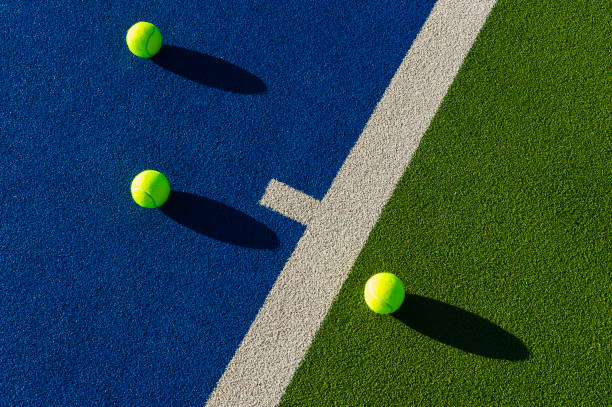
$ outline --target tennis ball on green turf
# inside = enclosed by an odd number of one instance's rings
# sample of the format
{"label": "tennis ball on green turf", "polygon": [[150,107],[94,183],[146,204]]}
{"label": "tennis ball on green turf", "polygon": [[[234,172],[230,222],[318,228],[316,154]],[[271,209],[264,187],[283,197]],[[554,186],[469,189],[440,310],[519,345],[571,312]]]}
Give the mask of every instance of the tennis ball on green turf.
{"label": "tennis ball on green turf", "polygon": [[389,273],[378,273],[370,278],[366,283],[364,295],[366,303],[371,310],[379,314],[388,314],[396,311],[403,303],[405,296],[405,292],[404,287],[400,279],[393,274]]}
{"label": "tennis ball on green turf", "polygon": [[168,199],[170,192],[170,184],[166,177],[160,172],[153,170],[145,170],[137,175],[132,182],[131,187],[131,193],[134,200],[138,205],[147,208],[156,208],[162,206]]}
{"label": "tennis ball on green turf", "polygon": [[145,58],[149,58],[155,55],[160,49],[162,45],[162,35],[156,26],[147,22],[138,22],[127,30],[126,40],[128,47],[133,54],[139,57]]}

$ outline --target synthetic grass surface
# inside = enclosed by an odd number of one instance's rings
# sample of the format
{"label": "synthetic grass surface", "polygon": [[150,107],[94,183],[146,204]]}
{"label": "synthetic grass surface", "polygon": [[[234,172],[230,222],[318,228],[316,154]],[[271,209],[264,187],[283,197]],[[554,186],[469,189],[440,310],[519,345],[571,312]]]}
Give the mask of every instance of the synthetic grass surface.
{"label": "synthetic grass surface", "polygon": [[[610,118],[610,3],[601,1],[524,1],[519,3],[502,0],[497,4],[373,232],[280,405],[607,405],[611,398],[609,382],[612,335],[610,321],[610,161],[612,124]],[[370,276],[381,271],[393,272],[404,281],[408,294],[405,304],[394,316],[379,316],[368,311],[363,300],[363,286]]]}

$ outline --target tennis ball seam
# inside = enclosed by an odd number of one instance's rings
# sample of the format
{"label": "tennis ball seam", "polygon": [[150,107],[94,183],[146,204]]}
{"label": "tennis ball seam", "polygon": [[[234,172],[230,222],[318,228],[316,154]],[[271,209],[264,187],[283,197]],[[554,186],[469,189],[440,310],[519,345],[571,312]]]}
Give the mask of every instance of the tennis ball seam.
{"label": "tennis ball seam", "polygon": [[145,44],[145,52],[146,52],[148,57],[151,57],[151,54],[148,49],[149,42],[152,37],[156,32],[156,29],[154,28],[151,33],[148,37]]}
{"label": "tennis ball seam", "polygon": [[368,287],[371,295],[380,301],[387,306],[390,311],[393,310],[393,306],[387,302],[377,296],[374,291],[373,287],[369,286]]}
{"label": "tennis ball seam", "polygon": [[152,201],[154,205],[154,207],[157,207],[157,204],[153,196],[143,189],[138,187],[134,187],[134,189],[144,192]]}

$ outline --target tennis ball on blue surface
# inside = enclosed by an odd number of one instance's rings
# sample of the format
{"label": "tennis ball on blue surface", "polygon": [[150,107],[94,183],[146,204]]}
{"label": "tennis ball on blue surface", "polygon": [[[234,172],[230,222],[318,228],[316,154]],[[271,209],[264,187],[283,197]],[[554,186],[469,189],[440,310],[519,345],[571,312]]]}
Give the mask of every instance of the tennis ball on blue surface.
{"label": "tennis ball on blue surface", "polygon": [[156,26],[148,22],[138,22],[127,30],[126,40],[128,47],[133,54],[139,57],[145,58],[149,58],[155,55],[160,49],[162,45],[162,35]]}
{"label": "tennis ball on blue surface", "polygon": [[399,278],[393,274],[389,273],[378,273],[370,278],[366,283],[364,295],[366,303],[371,310],[379,314],[387,314],[395,312],[403,303],[405,296],[405,292],[403,284]]}
{"label": "tennis ball on blue surface", "polygon": [[147,208],[156,208],[162,206],[168,199],[170,192],[170,185],[168,179],[160,172],[153,170],[145,170],[137,175],[133,180],[131,186],[131,193],[134,200],[138,205]]}

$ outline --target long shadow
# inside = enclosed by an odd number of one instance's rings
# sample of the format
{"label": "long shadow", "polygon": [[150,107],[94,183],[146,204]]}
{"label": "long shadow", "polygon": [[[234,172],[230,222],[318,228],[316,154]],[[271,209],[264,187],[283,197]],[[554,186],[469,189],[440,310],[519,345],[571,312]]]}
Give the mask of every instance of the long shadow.
{"label": "long shadow", "polygon": [[513,361],[526,360],[529,356],[529,350],[523,342],[511,334],[489,321],[479,316],[451,305],[432,299],[414,295],[406,295],[403,305],[393,316],[411,328],[433,339],[462,350],[475,354],[491,358]]}
{"label": "long shadow", "polygon": [[241,94],[255,94],[265,92],[267,88],[264,82],[253,74],[233,64],[216,57],[180,47],[165,44],[151,60],[156,64],[176,74],[198,83],[218,89]]}
{"label": "long shadow", "polygon": [[213,200],[189,193],[178,191],[172,191],[168,200],[161,208],[162,212],[177,222],[197,232],[217,240],[248,248],[261,249],[274,249],[279,247],[280,241],[276,234],[266,226],[248,215],[235,209]]}

